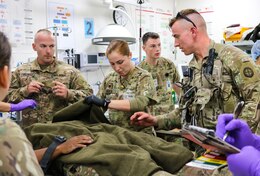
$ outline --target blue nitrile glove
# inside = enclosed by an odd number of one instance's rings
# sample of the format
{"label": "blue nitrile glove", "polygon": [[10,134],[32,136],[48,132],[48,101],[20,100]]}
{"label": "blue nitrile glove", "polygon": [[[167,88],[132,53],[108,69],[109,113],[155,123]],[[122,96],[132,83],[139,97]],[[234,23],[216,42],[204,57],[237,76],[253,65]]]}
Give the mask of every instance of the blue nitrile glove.
{"label": "blue nitrile glove", "polygon": [[34,100],[30,99],[26,99],[16,104],[12,104],[11,102],[11,105],[10,112],[16,111],[20,111],[27,108],[31,108],[34,109],[37,105],[37,104]]}
{"label": "blue nitrile glove", "polygon": [[84,102],[85,103],[90,104],[88,105],[94,104],[98,106],[107,108],[109,103],[111,102],[109,101],[104,100],[106,99],[101,99],[94,95],[89,96],[85,97]]}
{"label": "blue nitrile glove", "polygon": [[260,151],[251,146],[247,146],[243,148],[242,148],[241,152],[236,154],[231,154],[227,156],[227,160],[229,169],[234,175],[235,176],[260,176]]}
{"label": "blue nitrile glove", "polygon": [[221,138],[223,138],[223,137],[228,130],[229,132],[228,136],[225,141],[236,147],[240,149],[244,147],[245,146],[249,146],[247,145],[253,146],[258,149],[260,149],[260,137],[253,134],[246,122],[242,121],[244,120],[237,119],[233,119],[233,114],[223,114],[218,116],[218,122],[216,128],[216,135]]}
{"label": "blue nitrile glove", "polygon": [[260,40],[257,40],[254,44],[251,50],[251,55],[253,60],[256,61],[256,60],[260,55]]}

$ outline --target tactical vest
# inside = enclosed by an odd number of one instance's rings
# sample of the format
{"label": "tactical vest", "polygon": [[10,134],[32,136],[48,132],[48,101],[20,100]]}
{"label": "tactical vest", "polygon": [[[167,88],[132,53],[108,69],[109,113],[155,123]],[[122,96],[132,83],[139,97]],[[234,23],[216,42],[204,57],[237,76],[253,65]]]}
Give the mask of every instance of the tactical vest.
{"label": "tactical vest", "polygon": [[[230,113],[232,112],[239,97],[238,91],[235,90],[232,81],[232,79],[228,71],[220,57],[216,55],[212,61],[211,65],[209,65],[210,54],[208,58],[203,59],[202,63],[198,63],[197,67],[190,62],[189,68],[190,70],[188,76],[183,78],[183,83],[184,87],[191,88],[196,91],[190,92],[191,96],[188,98],[186,96],[186,101],[180,102],[180,106],[183,110],[182,119],[184,124],[187,123],[187,118],[190,124],[197,125],[202,127],[214,129],[216,125],[218,115],[224,112],[226,113]],[[215,54],[219,53],[223,47],[218,44],[214,44]],[[191,102],[185,103],[188,101],[187,100]],[[213,67],[210,69],[208,68]]]}

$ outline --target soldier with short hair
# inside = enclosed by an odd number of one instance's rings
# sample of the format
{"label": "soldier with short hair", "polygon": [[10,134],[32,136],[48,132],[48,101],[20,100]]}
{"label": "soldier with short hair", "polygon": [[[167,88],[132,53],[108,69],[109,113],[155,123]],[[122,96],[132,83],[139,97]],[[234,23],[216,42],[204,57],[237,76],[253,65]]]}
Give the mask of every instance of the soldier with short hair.
{"label": "soldier with short hair", "polygon": [[51,117],[57,111],[93,93],[93,90],[81,74],[79,70],[70,65],[58,60],[54,57],[55,47],[55,40],[51,32],[46,29],[40,29],[35,35],[34,43],[32,45],[33,49],[37,52],[37,58],[33,61],[19,66],[12,74],[11,84],[7,98],[9,102],[19,102],[24,99],[29,98],[34,99],[38,104],[37,109],[23,111],[22,126],[25,127],[37,122],[47,122],[52,120]]}
{"label": "soldier with short hair", "polygon": [[222,113],[232,113],[237,102],[244,101],[245,105],[239,117],[245,119],[248,123],[253,131],[255,131],[259,122],[259,117],[256,115],[259,110],[260,88],[260,78],[257,73],[255,65],[250,57],[241,50],[231,45],[219,44],[210,39],[207,33],[206,23],[200,13],[193,9],[186,9],[181,11],[170,21],[169,25],[172,31],[172,35],[175,40],[175,47],[179,47],[185,55],[193,54],[193,57],[189,64],[189,72],[183,80],[182,83],[183,96],[180,97],[180,104],[178,108],[167,114],[155,116],[142,112],[135,113],[131,118],[133,124],[144,126],[155,126],[159,129],[171,129],[182,124],[191,124],[212,129],[215,129],[218,115]]}
{"label": "soldier with short hair", "polygon": [[148,32],[143,35],[142,39],[143,45],[142,47],[146,54],[146,57],[138,66],[148,71],[152,75],[156,90],[158,99],[158,103],[150,107],[151,108],[150,113],[153,115],[158,115],[167,113],[175,109],[175,103],[172,96],[172,90],[174,89],[175,92],[178,92],[178,87],[174,86],[176,82],[180,82],[180,77],[175,65],[172,61],[161,56],[161,43],[159,34],[154,32]]}

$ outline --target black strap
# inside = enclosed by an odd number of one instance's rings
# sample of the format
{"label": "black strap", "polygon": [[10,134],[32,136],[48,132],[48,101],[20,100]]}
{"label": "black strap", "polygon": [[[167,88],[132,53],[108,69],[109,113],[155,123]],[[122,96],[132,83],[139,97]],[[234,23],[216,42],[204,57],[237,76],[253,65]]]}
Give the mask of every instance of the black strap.
{"label": "black strap", "polygon": [[62,136],[56,136],[51,144],[47,149],[44,154],[40,162],[40,165],[44,173],[45,174],[46,174],[50,165],[51,161],[51,159],[52,155],[57,147],[57,146],[66,141],[66,138]]}
{"label": "black strap", "polygon": [[47,149],[43,156],[42,160],[40,161],[40,165],[43,170],[44,173],[46,174],[50,164],[49,163],[51,162],[49,162],[51,159],[51,157],[56,148],[59,144],[59,143],[54,140],[51,144]]}

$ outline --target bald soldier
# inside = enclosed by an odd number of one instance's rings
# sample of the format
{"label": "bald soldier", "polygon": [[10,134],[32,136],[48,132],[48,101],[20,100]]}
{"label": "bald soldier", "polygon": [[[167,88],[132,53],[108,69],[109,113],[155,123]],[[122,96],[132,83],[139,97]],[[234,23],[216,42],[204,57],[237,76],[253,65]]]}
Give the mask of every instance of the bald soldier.
{"label": "bald soldier", "polygon": [[189,69],[182,82],[183,95],[180,100],[180,107],[167,114],[155,116],[142,112],[135,113],[131,118],[132,123],[144,126],[154,125],[159,129],[171,129],[175,127],[179,127],[183,124],[187,123],[204,127],[214,129],[216,125],[218,115],[222,113],[232,113],[236,104],[239,100],[243,100],[245,104],[240,117],[246,120],[250,125],[252,130],[255,131],[259,120],[256,114],[258,110],[260,94],[260,78],[256,72],[255,65],[250,57],[240,49],[229,45],[219,44],[210,39],[208,35],[205,21],[201,15],[194,9],[186,9],[179,12],[169,23],[175,42],[175,47],[179,47],[185,55],[193,54],[193,57],[189,64]]}
{"label": "bald soldier", "polygon": [[51,32],[45,29],[40,29],[35,35],[34,43],[32,45],[33,49],[37,52],[37,57],[34,61],[22,65],[13,72],[8,97],[7,96],[9,102],[19,102],[26,98],[34,99],[38,105],[36,109],[23,111],[22,126],[25,127],[34,123],[51,121],[53,113],[73,103],[78,101],[84,97],[92,94],[94,92],[79,71],[72,66],[58,60],[54,57],[55,47],[55,40]]}

